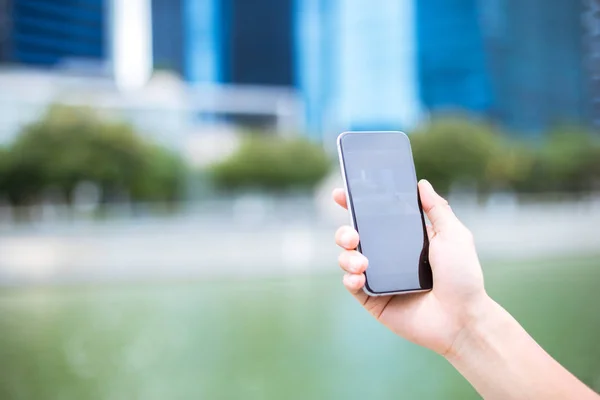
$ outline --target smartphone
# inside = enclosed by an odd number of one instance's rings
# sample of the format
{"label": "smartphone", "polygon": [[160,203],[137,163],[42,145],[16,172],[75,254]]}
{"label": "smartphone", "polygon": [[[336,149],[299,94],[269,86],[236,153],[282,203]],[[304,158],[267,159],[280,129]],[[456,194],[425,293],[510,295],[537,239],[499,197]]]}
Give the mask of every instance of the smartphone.
{"label": "smartphone", "polygon": [[419,195],[416,175],[409,138],[402,132],[387,131],[385,132],[345,132],[339,135],[337,142],[340,164],[346,192],[348,206],[353,226],[360,234],[360,242],[357,250],[366,256],[369,261],[364,289],[367,294],[377,296],[426,291],[432,289],[433,283],[428,257],[429,242]]}

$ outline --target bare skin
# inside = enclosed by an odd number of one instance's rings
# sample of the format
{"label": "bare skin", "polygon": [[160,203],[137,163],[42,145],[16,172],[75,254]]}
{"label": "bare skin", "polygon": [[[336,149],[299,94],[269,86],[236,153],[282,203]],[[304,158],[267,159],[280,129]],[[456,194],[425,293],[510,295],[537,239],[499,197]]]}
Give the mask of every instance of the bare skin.
{"label": "bare skin", "polygon": [[[417,344],[430,349],[447,358],[485,398],[510,399],[596,399],[600,397],[557,363],[532,339],[510,315],[490,298],[485,291],[483,276],[471,232],[457,219],[446,200],[439,196],[427,181],[420,181],[419,190],[423,209],[431,223],[428,229],[430,243],[429,258],[433,273],[433,290],[425,293],[380,297],[369,297],[363,290],[368,259],[355,250],[359,242],[359,235],[351,226],[340,227],[335,236],[336,243],[344,249],[339,258],[340,265],[346,273],[342,281],[348,290],[369,313],[396,334]],[[334,201],[343,207],[347,208],[345,191],[337,188],[333,193]]]}

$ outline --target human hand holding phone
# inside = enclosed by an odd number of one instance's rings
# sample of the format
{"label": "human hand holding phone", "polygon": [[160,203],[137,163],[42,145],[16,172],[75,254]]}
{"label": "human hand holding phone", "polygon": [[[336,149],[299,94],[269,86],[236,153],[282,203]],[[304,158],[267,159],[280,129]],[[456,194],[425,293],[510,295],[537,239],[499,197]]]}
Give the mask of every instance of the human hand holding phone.
{"label": "human hand holding phone", "polygon": [[[336,243],[345,250],[339,257],[340,266],[346,271],[343,281],[345,286],[372,315],[396,334],[443,355],[451,353],[453,345],[463,329],[468,326],[475,317],[485,309],[488,299],[484,286],[482,273],[471,233],[456,217],[445,200],[437,194],[429,182],[421,181],[418,186],[422,207],[432,225],[427,227],[429,239],[429,258],[433,275],[433,289],[425,293],[410,293],[397,296],[375,297],[367,295],[363,290],[365,283],[365,272],[368,266],[368,259],[356,250],[359,243],[359,233],[350,226],[341,227],[336,234]],[[343,207],[348,208],[344,189],[336,189],[333,194],[334,200]]]}
{"label": "human hand holding phone", "polygon": [[[364,308],[393,332],[417,344],[428,348],[444,356],[471,384],[485,399],[585,399],[596,400],[600,397],[557,362],[537,344],[511,315],[488,296],[485,290],[482,271],[476,252],[472,234],[456,217],[445,199],[438,195],[426,180],[418,183],[421,205],[432,225],[426,227],[429,240],[429,257],[433,278],[433,287],[431,291],[382,297],[369,296],[363,289],[368,262],[365,256],[356,250],[359,244],[359,232],[348,226],[340,228],[336,234],[336,243],[344,249],[339,258],[340,265],[346,273],[342,282]],[[333,199],[342,207],[347,208],[347,199],[344,189],[335,189]]]}

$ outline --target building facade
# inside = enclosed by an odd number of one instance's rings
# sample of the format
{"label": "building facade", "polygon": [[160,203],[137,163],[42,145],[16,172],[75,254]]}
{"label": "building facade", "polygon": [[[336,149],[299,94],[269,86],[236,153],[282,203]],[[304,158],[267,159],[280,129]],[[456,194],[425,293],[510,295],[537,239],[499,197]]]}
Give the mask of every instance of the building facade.
{"label": "building facade", "polygon": [[186,81],[194,83],[215,83],[275,86],[294,86],[293,37],[293,0],[189,0],[152,0],[154,65],[158,68],[165,68],[179,73]]}
{"label": "building facade", "polygon": [[0,7],[3,11],[0,15],[0,53],[3,61],[15,64],[48,67],[74,62],[100,62],[106,58],[108,51],[106,29],[107,23],[104,0],[66,0],[59,2],[48,0],[1,0]]}
{"label": "building facade", "polygon": [[12,14],[12,0],[0,0],[0,63],[4,62],[8,62],[11,53],[12,21],[10,17]]}
{"label": "building facade", "polygon": [[424,107],[431,112],[461,110],[485,114],[489,112],[492,106],[493,97],[486,57],[485,45],[481,25],[479,0],[420,0],[416,2],[416,28],[418,76],[420,99]]}
{"label": "building facade", "polygon": [[172,71],[183,77],[184,65],[184,32],[183,25],[184,19],[183,0],[152,0],[151,4],[152,18],[152,44],[153,64],[155,69],[162,69]]}
{"label": "building facade", "polygon": [[297,17],[297,86],[305,98],[307,109],[307,122],[309,131],[316,135],[334,136],[342,130],[353,129],[408,129],[421,117],[421,107],[418,96],[416,63],[415,10],[413,2],[400,2],[393,0],[380,1],[375,8],[369,0],[303,0],[298,2]]}
{"label": "building facade", "polygon": [[591,48],[586,47],[586,33],[584,21],[584,4],[589,2],[569,0],[554,0],[550,2],[542,0],[495,0],[480,2],[480,15],[485,17],[481,22],[487,60],[488,75],[492,84],[493,101],[489,116],[517,132],[536,134],[561,124],[589,125],[593,123],[590,112],[591,103],[590,90],[590,70],[587,62]]}
{"label": "building facade", "polygon": [[[46,67],[112,63],[116,78],[124,77],[134,78],[147,69],[145,65],[134,66],[141,37],[150,42],[151,51],[142,54],[151,58],[154,68],[175,71],[190,84],[244,85],[260,87],[285,87],[298,92],[304,103],[305,123],[302,128],[317,138],[330,137],[345,129],[409,129],[427,114],[450,110],[461,110],[489,118],[517,132],[539,133],[560,123],[600,125],[600,98],[597,48],[600,7],[598,0],[407,0],[381,0],[375,3],[365,0],[0,0],[0,63]],[[143,4],[151,4],[152,35],[132,20]],[[134,25],[141,27],[135,37],[131,33]]]}
{"label": "building facade", "polygon": [[590,103],[589,111],[591,120],[596,128],[600,128],[600,0],[587,0],[584,5],[583,21],[585,38],[584,42],[585,58],[585,66],[588,73],[585,86],[588,90],[588,94]]}

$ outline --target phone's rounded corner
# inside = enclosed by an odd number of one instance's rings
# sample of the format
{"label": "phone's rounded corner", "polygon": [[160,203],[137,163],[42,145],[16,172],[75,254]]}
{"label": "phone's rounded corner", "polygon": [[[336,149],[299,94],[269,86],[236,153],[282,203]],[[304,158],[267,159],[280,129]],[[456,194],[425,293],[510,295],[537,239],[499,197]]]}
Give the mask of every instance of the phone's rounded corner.
{"label": "phone's rounded corner", "polygon": [[387,294],[385,293],[379,293],[372,290],[369,286],[368,280],[365,274],[365,284],[363,287],[363,292],[370,296],[375,297],[385,296]]}
{"label": "phone's rounded corner", "polygon": [[340,133],[337,138],[337,143],[339,149],[341,147],[341,143],[344,137],[347,136],[353,132],[350,131],[345,131],[341,133]]}
{"label": "phone's rounded corner", "polygon": [[367,286],[366,283],[363,287],[363,292],[369,296],[376,297],[381,296],[381,295],[370,291]]}
{"label": "phone's rounded corner", "polygon": [[404,137],[404,139],[406,139],[410,144],[410,138],[408,134],[403,131],[396,131],[396,132]]}

